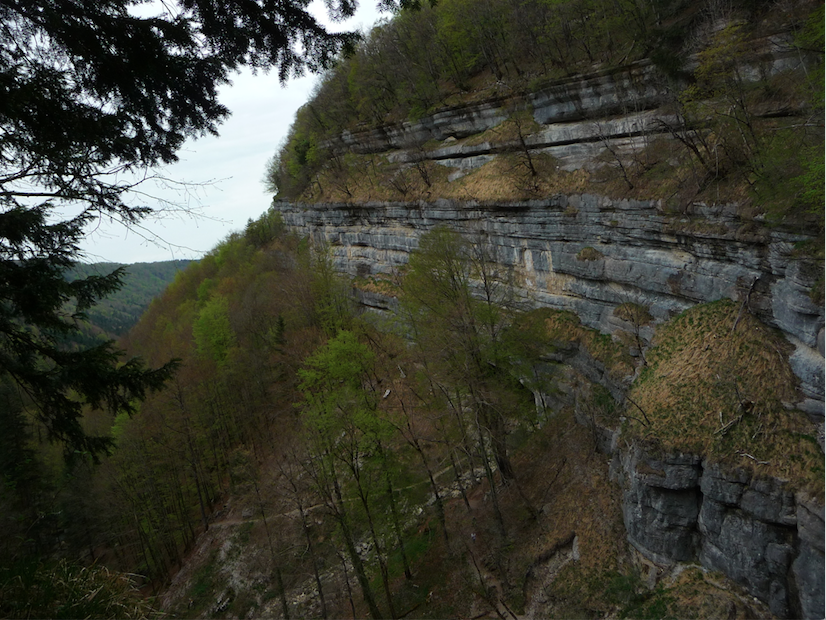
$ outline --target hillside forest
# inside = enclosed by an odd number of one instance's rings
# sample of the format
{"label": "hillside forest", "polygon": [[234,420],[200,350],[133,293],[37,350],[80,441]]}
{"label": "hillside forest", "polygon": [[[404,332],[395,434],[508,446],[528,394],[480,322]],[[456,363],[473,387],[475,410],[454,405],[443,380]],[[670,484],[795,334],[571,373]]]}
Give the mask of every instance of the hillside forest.
{"label": "hillside forest", "polygon": [[152,299],[161,294],[179,271],[184,270],[191,261],[187,260],[178,260],[147,263],[136,263],[126,266],[114,263],[80,263],[67,273],[68,280],[88,277],[92,275],[105,275],[123,267],[124,275],[121,288],[101,300],[87,312],[88,319],[74,339],[81,346],[89,346],[100,340],[115,340],[127,333],[147,308]]}
{"label": "hillside forest", "polygon": [[[579,0],[572,1],[450,0],[399,15],[372,30],[353,53],[324,74],[309,102],[299,110],[290,132],[268,165],[266,181],[271,191],[286,200],[346,202],[446,198],[486,200],[526,198],[598,188],[601,194],[640,198],[665,198],[678,209],[694,201],[732,201],[775,220],[788,222],[813,217],[823,226],[823,71],[771,71],[766,44],[790,35],[790,48],[821,68],[823,44],[822,8],[818,2]],[[553,158],[527,148],[540,128],[532,117],[528,95],[580,79],[619,70],[637,63],[652,64],[655,76],[646,78],[664,93],[657,116],[675,120],[652,127],[644,147],[623,155],[603,136],[605,148],[595,165],[574,172],[561,170]],[[446,168],[431,159],[444,143],[412,137],[396,147],[409,153],[407,164],[358,141],[379,126],[390,135],[423,117],[483,100],[495,102],[508,117],[498,128],[459,141],[468,146],[490,143],[506,154],[506,165],[489,164],[460,182],[450,182]],[[626,91],[617,115],[645,110],[644,86]],[[657,137],[665,131],[673,141]]]}
{"label": "hillside forest", "polygon": [[[584,327],[573,313],[524,307],[513,292],[513,276],[467,239],[444,227],[423,235],[407,266],[386,280],[348,280],[336,272],[327,246],[290,234],[276,210],[268,209],[195,263],[167,265],[175,277],[126,333],[127,316],[146,299],[130,293],[88,315],[129,354],[156,368],[176,359],[176,369],[163,390],[146,393],[131,415],[85,410],[81,422],[88,434],[112,438],[107,453],[92,454],[49,441],[28,398],[6,378],[0,385],[10,415],[0,416],[0,616],[21,618],[138,617],[424,618],[475,617],[643,618],[772,617],[766,607],[720,576],[690,566],[668,583],[653,580],[633,561],[622,522],[621,495],[598,448],[600,427],[621,428],[627,436],[715,458],[747,452],[749,472],[791,480],[794,488],[823,497],[824,457],[811,420],[786,406],[797,392],[784,338],[730,300],[698,305],[658,327],[654,346],[644,352],[633,334],[606,335]],[[673,107],[687,129],[676,136],[681,150],[666,157],[654,147],[601,183],[609,194],[654,196],[677,177],[693,198],[717,192],[766,212],[777,225],[794,229],[823,227],[823,3],[806,1],[568,0],[444,0],[395,13],[324,74],[268,168],[266,183],[282,200],[408,199],[450,191],[442,170],[423,162],[403,184],[392,162],[342,147],[340,135],[415,118],[465,101],[517,97],[579,73],[650,59],[673,90]],[[732,79],[752,37],[769,35],[779,9],[801,53],[816,57],[817,72],[747,81]],[[520,180],[496,190],[516,199],[561,190],[594,180],[552,175],[552,186],[523,182],[553,163],[522,157],[517,147],[509,173]],[[612,379],[630,386],[624,399],[576,378],[556,354],[576,347],[586,351]],[[373,313],[355,304],[354,288],[393,298],[394,313]],[[760,416],[744,417],[720,434],[717,414],[733,420],[742,405],[738,390],[747,391]],[[625,303],[616,315],[637,328],[652,323],[642,307]],[[692,366],[691,382],[666,390],[663,369]],[[517,140],[531,131],[525,115],[514,112],[510,130]],[[786,106],[783,115],[760,115],[765,101]],[[719,357],[704,355],[709,337],[721,343]],[[149,271],[142,292],[167,276]],[[799,249],[817,257],[823,244]],[[719,381],[720,374],[738,377],[732,385]]]}

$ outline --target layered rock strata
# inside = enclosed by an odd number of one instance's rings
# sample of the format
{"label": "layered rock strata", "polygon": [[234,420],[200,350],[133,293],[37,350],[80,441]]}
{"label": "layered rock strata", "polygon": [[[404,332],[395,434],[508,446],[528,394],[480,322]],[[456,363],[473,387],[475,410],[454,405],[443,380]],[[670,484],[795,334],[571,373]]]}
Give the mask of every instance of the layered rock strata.
{"label": "layered rock strata", "polygon": [[[801,383],[798,402],[788,404],[804,410],[822,426],[824,403],[824,309],[808,296],[822,274],[822,266],[797,254],[794,247],[807,236],[739,218],[736,206],[695,204],[683,212],[669,212],[662,201],[612,200],[592,195],[571,195],[524,202],[479,203],[450,201],[349,204],[274,203],[290,230],[328,244],[337,270],[366,279],[388,277],[407,262],[421,235],[439,225],[457,229],[512,275],[513,284],[525,305],[573,311],[586,326],[611,334],[630,328],[613,313],[620,304],[632,302],[646,306],[656,322],[663,322],[695,304],[729,297],[783,332],[796,349],[789,360]],[[824,540],[823,501],[792,493],[781,480],[752,478],[746,471],[726,469],[692,454],[657,457],[635,444],[621,447],[614,431],[598,428],[600,446],[614,455],[612,472],[624,489],[623,513],[630,543],[654,563],[695,562],[729,576],[783,617],[823,618]],[[552,155],[560,168],[569,171],[606,165],[599,157],[608,150],[619,159],[648,146],[654,136],[665,141],[680,124],[667,105],[673,95],[648,61],[624,67],[559,81],[525,97],[502,96],[476,104],[447,108],[421,119],[355,132],[345,132],[326,146],[357,153],[383,153],[388,160],[405,167],[426,159],[451,168],[451,181],[505,153],[522,149]],[[755,43],[753,63],[741,68],[744,80],[802,68],[802,57],[780,36]],[[558,359],[621,400],[624,387],[579,346],[557,351]],[[534,124],[519,141],[505,141],[495,130],[518,112],[530,111]],[[365,286],[358,289],[362,304],[382,312],[394,309],[394,299]],[[791,114],[794,110],[765,108],[766,115]],[[654,332],[648,326],[641,335],[646,342]]]}
{"label": "layered rock strata", "polygon": [[[346,131],[325,145],[337,152],[384,153],[389,160],[403,165],[427,159],[452,168],[451,180],[487,163],[501,153],[527,149],[534,153],[545,153],[555,158],[560,168],[569,171],[606,165],[597,158],[609,145],[614,157],[625,157],[648,146],[655,137],[670,138],[674,129],[682,131],[682,123],[674,114],[675,86],[647,59],[632,64],[558,80],[526,95],[502,94],[478,103],[445,107],[420,119],[389,124],[359,131]],[[750,82],[783,72],[805,70],[806,61],[788,35],[752,40],[753,55],[741,68],[740,79]],[[482,135],[500,126],[519,111],[529,111],[537,126],[520,128],[523,140],[502,140],[492,136],[472,144],[462,141],[469,137]],[[773,106],[767,102],[762,113],[768,116],[782,116],[797,113],[789,103]],[[688,71],[697,65],[696,59],[689,58],[684,69]],[[435,141],[443,143],[435,148],[424,148]]]}
{"label": "layered rock strata", "polygon": [[[591,195],[572,195],[532,201],[488,204],[439,201],[428,203],[309,204],[275,203],[289,229],[329,244],[338,270],[359,277],[386,277],[406,263],[423,233],[439,225],[452,227],[484,247],[492,259],[511,272],[514,285],[526,305],[574,311],[586,326],[611,334],[628,327],[613,312],[621,303],[632,302],[646,306],[656,322],[665,321],[695,304],[726,298],[738,300],[765,322],[780,329],[796,347],[790,361],[800,381],[800,401],[794,404],[822,422],[824,393],[823,308],[808,296],[820,273],[817,264],[796,254],[795,245],[807,237],[738,218],[734,205],[715,206],[695,205],[686,213],[667,213],[659,201],[612,200]],[[385,309],[389,301],[372,293],[363,301]],[[641,335],[650,337],[650,328]]]}
{"label": "layered rock strata", "polygon": [[708,569],[722,572],[767,605],[778,617],[824,618],[824,510],[822,502],[801,493],[793,493],[783,481],[772,478],[754,478],[744,469],[727,468],[689,454],[653,456],[637,444],[615,452],[613,472],[623,486],[623,516],[630,544],[655,563],[698,562]]}
{"label": "layered rock strata", "polygon": [[[485,248],[491,258],[512,274],[513,284],[526,305],[574,311],[585,325],[609,334],[627,328],[612,312],[621,303],[634,302],[648,307],[656,321],[664,321],[695,304],[726,298],[743,301],[743,306],[783,332],[796,347],[790,361],[801,382],[801,398],[797,405],[823,424],[823,308],[811,300],[808,293],[820,275],[816,264],[795,254],[795,245],[807,237],[738,218],[735,207],[695,205],[686,213],[669,213],[656,201],[609,200],[588,194],[525,202],[487,204],[438,201],[432,203],[308,204],[275,203],[290,230],[329,245],[336,269],[358,278],[387,277],[406,264],[421,235],[436,226],[449,226]],[[729,470],[694,455],[651,456],[638,446],[619,448],[616,434],[603,429],[604,448],[614,454],[613,473],[624,489],[623,514],[630,543],[651,560],[659,563],[696,562],[731,577],[782,617],[823,618],[824,609],[824,502],[788,490],[785,481],[753,478],[744,470]],[[588,378],[607,387],[618,400],[623,389],[578,348],[558,353]],[[361,292],[362,303],[383,311],[393,308],[393,299],[374,292]]]}

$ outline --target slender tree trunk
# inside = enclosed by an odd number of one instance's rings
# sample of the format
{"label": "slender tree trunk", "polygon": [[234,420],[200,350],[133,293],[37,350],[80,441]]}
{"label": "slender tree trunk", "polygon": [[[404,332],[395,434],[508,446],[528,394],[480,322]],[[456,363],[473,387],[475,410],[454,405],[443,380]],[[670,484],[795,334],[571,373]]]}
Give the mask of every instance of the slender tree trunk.
{"label": "slender tree trunk", "polygon": [[386,559],[383,554],[378,536],[375,527],[372,514],[363,487],[359,478],[354,471],[358,494],[364,509],[372,539],[375,546],[377,559],[378,560],[382,582],[391,617],[396,620],[397,616],[394,608],[392,595],[389,582],[389,577]]}
{"label": "slender tree trunk", "polygon": [[387,493],[390,503],[394,529],[401,554],[406,579],[412,579],[412,575],[405,547],[401,526],[394,494],[394,490],[389,476],[387,476]]}
{"label": "slender tree trunk", "polygon": [[327,619],[327,612],[322,583],[318,569],[318,564],[314,546],[305,511],[301,502],[296,492],[299,513],[301,518],[303,530],[308,547],[313,568],[314,576],[318,590],[321,609],[321,614],[323,619]]}
{"label": "slender tree trunk", "polygon": [[494,513],[500,534],[504,541],[507,537],[507,533],[503,516],[500,508],[494,473],[491,468],[485,445],[484,438],[481,426],[477,421],[477,426],[480,454],[489,484],[491,497],[494,509]]}
{"label": "slender tree trunk", "polygon": [[437,513],[446,543],[449,539],[446,523],[446,519],[443,501],[433,474],[426,456],[417,438],[414,438],[411,442],[418,454],[428,475],[431,487],[433,491]]}
{"label": "slender tree trunk", "polygon": [[455,458],[453,448],[450,446],[448,450],[455,479],[455,480],[459,489],[464,502],[468,511],[472,510],[471,509],[464,485],[461,479],[461,473]]}
{"label": "slender tree trunk", "polygon": [[350,585],[348,573],[345,559],[343,555],[337,552],[339,558],[342,565],[342,571],[344,579],[346,590],[348,597],[351,609],[352,617],[356,619],[356,611],[353,596],[352,590]]}
{"label": "slender tree trunk", "polygon": [[345,509],[340,486],[334,467],[331,464],[329,473],[333,488],[332,508],[342,534],[346,548],[358,581],[372,618],[376,620],[380,619],[382,615],[378,607],[362,560],[355,546],[355,542],[350,528],[348,516]]}
{"label": "slender tree trunk", "polygon": [[337,520],[344,540],[345,546],[351,561],[353,568],[362,591],[363,596],[370,612],[371,617],[375,620],[382,618],[382,615],[377,605],[361,559],[356,549],[346,516],[342,514],[337,516]]}
{"label": "slender tree trunk", "polygon": [[256,496],[266,535],[276,577],[276,583],[281,601],[283,614],[285,619],[290,620],[289,608],[282,574],[278,559],[273,542],[260,491],[257,481],[254,478],[252,481]]}

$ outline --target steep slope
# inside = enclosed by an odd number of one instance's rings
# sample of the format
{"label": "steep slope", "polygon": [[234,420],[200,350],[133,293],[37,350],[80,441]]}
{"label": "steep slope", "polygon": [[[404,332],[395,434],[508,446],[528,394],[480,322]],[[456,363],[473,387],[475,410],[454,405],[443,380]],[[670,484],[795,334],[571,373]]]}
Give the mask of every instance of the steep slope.
{"label": "steep slope", "polygon": [[160,294],[174,279],[179,272],[184,270],[192,261],[188,260],[176,260],[151,263],[138,263],[127,265],[112,263],[79,264],[69,275],[70,279],[85,277],[95,274],[108,274],[120,267],[125,269],[122,287],[92,308],[88,314],[89,336],[116,339],[125,334],[136,323],[151,301]]}
{"label": "steep slope", "polygon": [[[602,450],[612,455],[611,475],[622,487],[622,516],[630,544],[651,567],[651,585],[675,563],[688,562],[722,572],[781,617],[820,617],[823,613],[823,485],[824,337],[822,231],[822,195],[803,188],[806,164],[775,139],[814,155],[811,170],[822,186],[822,103],[801,91],[809,73],[822,74],[822,23],[820,53],[803,53],[790,22],[767,28],[767,13],[715,14],[696,30],[679,72],[666,76],[661,64],[644,59],[542,84],[537,90],[502,89],[503,94],[471,97],[409,120],[326,132],[322,157],[302,167],[303,184],[284,183],[290,143],[271,167],[273,189],[284,189],[272,205],[292,231],[330,249],[336,269],[351,276],[360,303],[384,316],[398,311],[399,283],[423,234],[443,226],[460,232],[513,288],[524,308],[572,311],[585,326],[610,336],[635,358],[636,369],[613,375],[600,356],[581,344],[554,358],[576,373],[561,397],[535,392],[536,402],[577,409],[594,402],[577,390],[606,389],[616,403],[615,417],[579,415],[579,421],[593,428]],[[688,362],[665,349],[669,331],[702,315],[707,323],[695,343],[682,331]],[[822,6],[786,3],[782,15],[815,15]],[[790,129],[801,118],[815,119],[810,133]],[[735,344],[743,330],[762,334],[750,344]],[[551,556],[577,555],[562,539]],[[479,277],[475,292],[483,298],[489,282]],[[770,390],[769,400],[760,400],[758,384]],[[686,396],[676,396],[685,376]],[[553,589],[554,567],[544,589]],[[531,606],[544,596],[534,591]]]}

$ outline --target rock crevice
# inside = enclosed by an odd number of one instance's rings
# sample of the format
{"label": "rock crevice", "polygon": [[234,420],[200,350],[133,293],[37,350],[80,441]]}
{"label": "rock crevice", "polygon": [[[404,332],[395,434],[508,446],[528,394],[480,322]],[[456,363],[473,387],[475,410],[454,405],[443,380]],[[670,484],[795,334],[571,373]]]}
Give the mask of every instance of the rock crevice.
{"label": "rock crevice", "polygon": [[824,614],[824,513],[822,504],[802,493],[792,493],[786,482],[773,478],[755,478],[744,469],[725,467],[688,454],[653,455],[638,443],[614,452],[612,474],[623,487],[623,516],[630,543],[649,560],[661,564],[680,562],[699,562],[703,567],[723,573],[768,605],[773,613],[780,617],[822,618]]}

